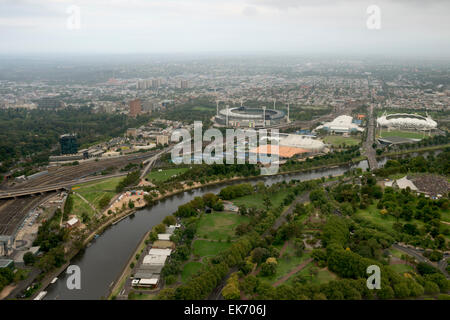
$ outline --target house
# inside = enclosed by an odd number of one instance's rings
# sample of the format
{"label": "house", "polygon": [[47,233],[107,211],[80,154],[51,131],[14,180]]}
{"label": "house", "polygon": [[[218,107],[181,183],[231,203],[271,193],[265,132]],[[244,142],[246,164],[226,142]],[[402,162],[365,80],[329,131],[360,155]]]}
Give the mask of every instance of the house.
{"label": "house", "polygon": [[79,219],[75,217],[72,218],[66,222],[66,227],[70,229],[71,229],[79,225],[80,223]]}
{"label": "house", "polygon": [[170,238],[172,234],[168,233],[161,233],[163,234],[158,234],[158,240],[163,240],[170,241]]}

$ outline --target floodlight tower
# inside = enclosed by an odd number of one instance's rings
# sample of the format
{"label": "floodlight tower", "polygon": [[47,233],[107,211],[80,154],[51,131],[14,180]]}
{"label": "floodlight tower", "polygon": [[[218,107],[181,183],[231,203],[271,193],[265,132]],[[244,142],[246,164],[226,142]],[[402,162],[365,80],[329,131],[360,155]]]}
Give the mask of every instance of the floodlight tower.
{"label": "floodlight tower", "polygon": [[266,107],[265,106],[262,107],[263,111],[263,124],[265,128],[266,125],[265,113]]}
{"label": "floodlight tower", "polygon": [[287,122],[289,123],[290,122],[289,115],[289,103],[288,101],[287,108]]}
{"label": "floodlight tower", "polygon": [[229,109],[229,105],[226,105],[226,126],[228,127],[229,118],[228,120],[229,117],[228,116]]}

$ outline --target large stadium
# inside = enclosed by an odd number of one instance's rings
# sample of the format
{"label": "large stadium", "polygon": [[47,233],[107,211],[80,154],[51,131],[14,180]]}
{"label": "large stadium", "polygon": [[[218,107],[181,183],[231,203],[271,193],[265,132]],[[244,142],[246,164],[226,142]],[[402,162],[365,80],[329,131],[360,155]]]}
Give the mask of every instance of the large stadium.
{"label": "large stadium", "polygon": [[404,130],[413,130],[426,131],[438,128],[437,127],[437,123],[428,116],[426,117],[416,114],[397,113],[388,115],[384,114],[376,120],[379,127],[391,129]]}
{"label": "large stadium", "polygon": [[215,122],[217,126],[234,127],[241,127],[258,128],[276,125],[287,121],[284,111],[263,108],[248,108],[244,106],[240,107],[221,109],[215,117]]}

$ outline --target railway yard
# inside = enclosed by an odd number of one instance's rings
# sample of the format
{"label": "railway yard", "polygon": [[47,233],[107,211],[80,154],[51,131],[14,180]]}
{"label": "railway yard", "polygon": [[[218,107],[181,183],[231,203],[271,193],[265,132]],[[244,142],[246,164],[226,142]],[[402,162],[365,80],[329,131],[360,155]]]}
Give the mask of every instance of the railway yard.
{"label": "railway yard", "polygon": [[[151,152],[141,153],[123,156],[109,159],[88,161],[80,162],[80,164],[68,166],[62,166],[39,176],[33,179],[18,183],[3,184],[0,189],[0,193],[5,194],[17,194],[23,191],[32,190],[34,191],[28,195],[16,196],[0,199],[0,236],[3,240],[8,239],[10,248],[16,248],[15,242],[17,235],[25,233],[24,229],[34,230],[29,224],[28,219],[34,223],[35,222],[29,214],[36,208],[44,203],[53,202],[49,200],[57,197],[61,198],[64,192],[52,191],[48,191],[49,187],[63,185],[67,184],[67,187],[91,178],[105,178],[112,175],[126,174],[126,172],[119,173],[120,169],[131,163],[135,164],[139,164],[146,159],[155,155],[156,151]],[[109,175],[101,175],[102,171],[110,169]],[[0,246],[0,250],[4,250],[4,247]]]}

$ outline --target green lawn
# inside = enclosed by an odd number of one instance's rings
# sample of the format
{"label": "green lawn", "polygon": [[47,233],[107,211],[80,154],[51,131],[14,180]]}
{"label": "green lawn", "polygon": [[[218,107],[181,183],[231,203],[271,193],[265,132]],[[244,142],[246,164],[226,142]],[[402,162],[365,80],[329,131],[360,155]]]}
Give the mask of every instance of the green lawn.
{"label": "green lawn", "polygon": [[181,274],[182,280],[183,283],[187,282],[190,278],[202,268],[203,264],[199,262],[191,261],[192,262],[188,262],[184,267]]}
{"label": "green lawn", "polygon": [[[124,177],[115,177],[99,181],[91,182],[79,185],[73,187],[72,190],[80,194],[87,200],[92,204],[99,210],[101,209],[99,203],[100,199],[106,194],[109,194],[111,198],[116,194],[115,190],[117,185]],[[81,199],[78,200],[82,201],[86,205]],[[92,211],[90,207],[88,208]]]}
{"label": "green lawn", "polygon": [[241,223],[250,221],[248,217],[239,215],[234,213],[215,212],[211,214],[204,214],[198,222],[197,229],[197,235],[201,238],[205,238],[215,240],[227,240],[228,237],[232,238],[236,238],[234,230]]}
{"label": "green lawn", "polygon": [[329,135],[331,136],[327,136],[323,139],[325,143],[333,145],[334,147],[343,146],[345,142],[346,147],[347,146],[352,146],[357,145],[361,142],[360,138],[354,137],[345,137],[337,135]]}
{"label": "green lawn", "polygon": [[356,214],[358,216],[373,223],[374,224],[382,227],[392,231],[393,229],[393,225],[396,221],[395,217],[391,215],[382,216],[379,212],[379,211],[381,211],[376,208],[376,204],[374,204],[363,210],[359,209],[358,210]]}
{"label": "green lawn", "polygon": [[272,284],[284,276],[297,267],[305,261],[310,258],[310,253],[305,253],[300,257],[296,256],[290,244],[287,249],[283,254],[281,258],[277,258],[277,269],[275,275],[270,277],[262,276],[260,273],[258,276],[261,280],[266,282]]}
{"label": "green lawn", "polygon": [[[380,214],[380,210],[376,208],[376,202],[367,208],[363,210],[359,209],[356,214],[360,217],[371,222],[388,230],[393,231],[393,226],[397,219],[391,215],[387,214],[384,216]],[[419,220],[413,219],[407,223],[417,224],[418,229],[424,226],[424,222]],[[398,222],[405,223],[407,222],[401,219]]]}
{"label": "green lawn", "polygon": [[389,265],[389,269],[390,268],[395,271],[401,274],[408,272],[414,272],[414,268],[412,266],[405,264],[396,264],[394,265]]}
{"label": "green lawn", "polygon": [[[237,206],[239,206],[243,204],[248,208],[253,207],[255,207],[259,209],[264,209],[265,207],[263,201],[263,195],[261,194],[253,194],[251,195],[250,195],[234,199],[234,200],[231,201]],[[286,192],[278,192],[270,197],[270,199],[272,203],[272,207],[278,207],[283,201],[286,195]]]}
{"label": "green lawn", "polygon": [[92,217],[95,213],[90,206],[77,195],[72,194],[71,196],[73,199],[73,209],[71,213],[77,215],[77,217],[81,218],[81,217],[84,212],[88,214],[89,217]]}
{"label": "green lawn", "polygon": [[391,255],[400,259],[402,259],[402,256],[408,256],[407,254],[399,250],[393,248],[389,248],[390,255],[391,254],[393,254]]}
{"label": "green lawn", "polygon": [[417,132],[401,131],[402,130],[385,131],[383,129],[380,136],[383,137],[394,137],[392,136],[404,138],[418,139],[422,139],[424,136],[424,134],[422,133]]}
{"label": "green lawn", "polygon": [[443,221],[450,222],[450,210],[444,210],[446,211],[441,211],[441,220]]}
{"label": "green lawn", "polygon": [[224,251],[229,247],[231,246],[231,243],[225,242],[221,242],[202,240],[195,240],[193,243],[193,253],[202,257],[207,256],[212,256]]}
{"label": "green lawn", "polygon": [[146,179],[155,182],[163,182],[171,178],[172,176],[181,174],[190,169],[186,168],[174,168],[172,169],[167,169],[162,171],[158,171],[158,169],[155,169],[146,176]]}
{"label": "green lawn", "polygon": [[316,284],[320,285],[321,284],[327,283],[331,281],[336,279],[337,277],[334,273],[330,272],[327,268],[319,269],[318,273],[316,275],[312,276],[310,276],[310,274],[310,269],[315,266],[312,262],[303,269],[298,273],[297,274],[292,276],[286,283],[289,283],[293,281],[296,275],[298,275],[309,276],[311,277],[310,278],[309,283]]}

